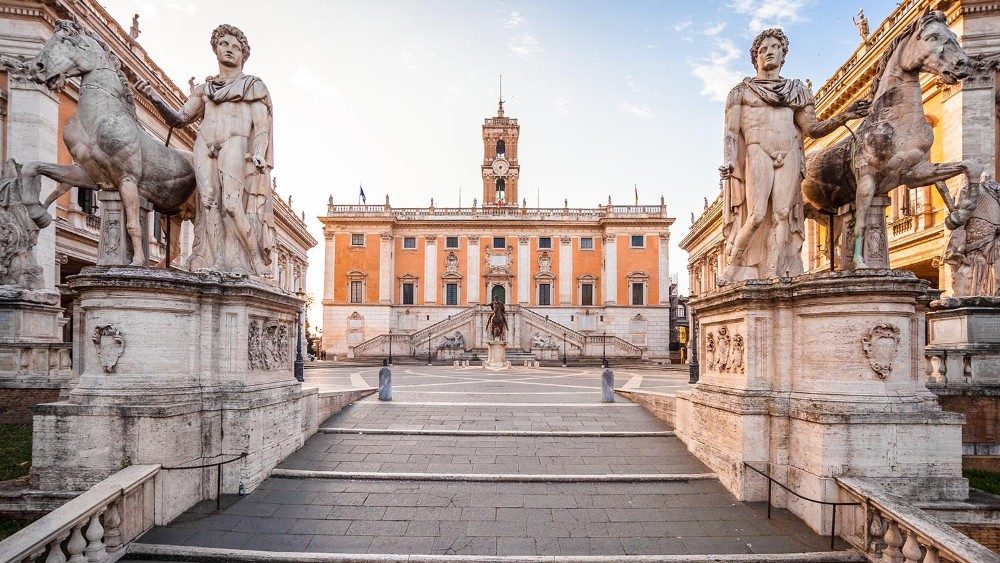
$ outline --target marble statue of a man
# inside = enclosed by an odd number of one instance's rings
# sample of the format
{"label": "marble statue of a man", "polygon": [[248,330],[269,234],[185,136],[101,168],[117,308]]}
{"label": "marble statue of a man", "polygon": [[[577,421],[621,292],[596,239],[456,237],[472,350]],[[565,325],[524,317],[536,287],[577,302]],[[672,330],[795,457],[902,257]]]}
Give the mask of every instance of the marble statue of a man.
{"label": "marble statue of a man", "polygon": [[767,29],[756,37],[750,50],[750,58],[756,70],[756,76],[746,78],[730,92],[726,104],[724,150],[724,164],[719,168],[723,181],[723,228],[726,239],[728,266],[718,281],[719,285],[749,279],[796,275],[804,272],[800,254],[804,238],[804,205],[801,188],[804,171],[803,136],[817,138],[827,135],[850,120],[867,115],[869,101],[859,101],[837,116],[823,122],[817,121],[812,93],[800,80],[783,78],[779,74],[788,51],[788,39],[780,29]]}
{"label": "marble statue of a man", "polygon": [[198,203],[195,221],[195,242],[189,266],[193,269],[203,268],[217,271],[267,276],[275,239],[270,173],[273,167],[272,144],[272,105],[268,90],[261,79],[243,73],[243,66],[250,53],[250,46],[243,32],[234,26],[222,24],[213,31],[210,42],[219,63],[219,73],[196,87],[180,111],[175,111],[157,96],[151,85],[141,79],[136,85],[138,90],[148,97],[170,126],[179,127],[201,119],[194,148],[194,167],[196,175]]}

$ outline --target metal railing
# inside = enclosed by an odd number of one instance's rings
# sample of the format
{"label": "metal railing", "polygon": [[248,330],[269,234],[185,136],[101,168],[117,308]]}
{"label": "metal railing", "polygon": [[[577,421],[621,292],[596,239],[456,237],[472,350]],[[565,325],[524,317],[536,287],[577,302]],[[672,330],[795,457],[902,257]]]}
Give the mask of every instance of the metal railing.
{"label": "metal railing", "polygon": [[216,511],[221,510],[222,471],[221,466],[243,459],[247,457],[247,452],[244,452],[234,458],[226,461],[189,466],[175,467],[161,467],[161,471],[201,469],[212,467],[217,467],[217,480]]}
{"label": "metal railing", "polygon": [[772,484],[776,484],[789,493],[803,500],[822,505],[832,506],[832,514],[830,540],[830,547],[832,551],[835,545],[836,533],[836,515],[838,506],[861,506],[861,502],[842,502],[824,501],[808,498],[794,491],[769,475],[769,463],[768,466],[768,473],[763,472],[752,466],[749,462],[744,462],[744,466],[765,477],[768,481],[767,508],[767,518],[771,519],[772,501]]}

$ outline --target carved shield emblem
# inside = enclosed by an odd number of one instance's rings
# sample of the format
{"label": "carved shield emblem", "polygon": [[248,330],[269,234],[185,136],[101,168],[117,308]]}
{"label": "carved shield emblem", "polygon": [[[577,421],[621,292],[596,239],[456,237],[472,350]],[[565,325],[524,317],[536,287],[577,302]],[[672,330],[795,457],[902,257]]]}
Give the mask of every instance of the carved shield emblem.
{"label": "carved shield emblem", "polygon": [[118,328],[112,325],[100,325],[95,328],[92,340],[96,347],[97,352],[102,368],[105,373],[114,373],[118,360],[123,354],[126,342],[123,334]]}
{"label": "carved shield emblem", "polygon": [[880,379],[885,379],[891,374],[894,361],[897,354],[900,341],[900,328],[891,323],[882,323],[876,325],[864,334],[862,338],[863,351],[872,370],[877,374]]}

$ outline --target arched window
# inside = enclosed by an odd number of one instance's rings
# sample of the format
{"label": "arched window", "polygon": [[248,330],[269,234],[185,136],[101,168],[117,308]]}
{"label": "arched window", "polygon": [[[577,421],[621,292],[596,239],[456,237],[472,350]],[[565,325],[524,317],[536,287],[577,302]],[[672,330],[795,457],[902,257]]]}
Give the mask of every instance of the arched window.
{"label": "arched window", "polygon": [[496,152],[497,156],[504,156],[505,154],[505,140],[501,139],[497,141],[496,148]]}
{"label": "arched window", "polygon": [[505,178],[497,178],[496,183],[496,202],[503,202],[505,198]]}

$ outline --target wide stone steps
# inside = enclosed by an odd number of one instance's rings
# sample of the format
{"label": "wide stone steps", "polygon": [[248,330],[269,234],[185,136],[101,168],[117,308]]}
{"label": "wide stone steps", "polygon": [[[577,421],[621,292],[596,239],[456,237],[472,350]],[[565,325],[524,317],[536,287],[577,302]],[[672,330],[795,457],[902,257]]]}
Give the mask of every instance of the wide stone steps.
{"label": "wide stone steps", "polygon": [[599,371],[523,370],[494,375],[428,368],[394,371],[393,401],[361,400],[330,418],[306,444],[283,461],[259,488],[245,497],[227,498],[223,510],[216,513],[213,501],[203,502],[169,524],[152,529],[133,548],[126,560],[242,561],[440,561],[513,562],[783,561],[820,562],[864,561],[852,552],[829,552],[829,538],[817,536],[788,511],[778,510],[767,520],[765,505],[738,503],[705,466],[690,454],[671,429],[632,402],[600,403]]}

